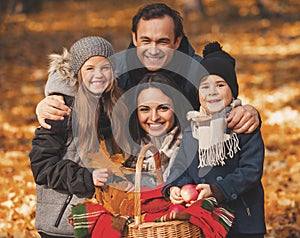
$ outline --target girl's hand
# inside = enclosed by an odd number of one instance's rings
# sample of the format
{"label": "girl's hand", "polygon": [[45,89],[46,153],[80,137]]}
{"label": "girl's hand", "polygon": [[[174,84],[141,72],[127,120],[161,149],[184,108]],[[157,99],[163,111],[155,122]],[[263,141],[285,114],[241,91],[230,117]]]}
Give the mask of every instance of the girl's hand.
{"label": "girl's hand", "polygon": [[173,204],[180,204],[184,203],[184,201],[180,194],[180,190],[182,189],[178,188],[180,187],[174,186],[170,188],[170,199]]}
{"label": "girl's hand", "polygon": [[196,186],[196,190],[200,191],[199,192],[199,194],[197,200],[199,200],[205,198],[212,197],[213,195],[211,190],[209,184],[199,184]]}
{"label": "girl's hand", "polygon": [[127,192],[134,192],[135,188],[135,185],[132,183],[130,182],[129,181],[125,190]]}
{"label": "girl's hand", "polygon": [[105,168],[100,168],[102,169],[95,169],[92,173],[93,182],[95,186],[104,186],[108,179],[110,173],[109,169]]}

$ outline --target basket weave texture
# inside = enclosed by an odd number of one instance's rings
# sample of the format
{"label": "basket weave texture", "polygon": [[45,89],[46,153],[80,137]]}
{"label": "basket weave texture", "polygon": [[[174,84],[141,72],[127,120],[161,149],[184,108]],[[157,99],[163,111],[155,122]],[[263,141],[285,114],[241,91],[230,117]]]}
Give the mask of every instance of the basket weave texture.
{"label": "basket weave texture", "polygon": [[135,183],[134,209],[134,223],[128,224],[128,229],[123,235],[123,237],[128,238],[199,238],[204,237],[200,228],[187,221],[182,221],[178,220],[162,222],[141,222],[141,180],[142,166],[145,154],[149,149],[156,152],[154,157],[155,161],[158,185],[162,183],[162,177],[158,154],[159,154],[156,148],[151,144],[146,144],[141,150],[139,154],[136,166]]}

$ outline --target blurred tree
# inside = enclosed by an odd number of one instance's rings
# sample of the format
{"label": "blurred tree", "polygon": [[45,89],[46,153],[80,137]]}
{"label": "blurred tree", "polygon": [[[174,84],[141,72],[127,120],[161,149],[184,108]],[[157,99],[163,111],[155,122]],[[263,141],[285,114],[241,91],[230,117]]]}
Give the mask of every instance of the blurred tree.
{"label": "blurred tree", "polygon": [[237,17],[241,16],[244,17],[255,16],[260,18],[275,19],[281,17],[287,20],[296,20],[300,19],[300,0],[288,0],[284,1],[280,0],[254,0],[249,2],[246,7],[240,2],[229,0],[182,0],[182,9],[184,18],[188,17],[194,14],[197,14],[206,17],[210,16],[216,18],[217,21],[223,21],[223,20]]}
{"label": "blurred tree", "polygon": [[4,32],[6,23],[11,15],[16,14],[27,14],[38,13],[41,9],[41,7],[43,0],[1,0],[0,3],[0,33]]}
{"label": "blurred tree", "polygon": [[266,0],[256,0],[256,5],[259,11],[259,16],[263,18],[270,18],[270,14],[269,10],[265,7],[265,4]]}
{"label": "blurred tree", "polygon": [[7,13],[11,15],[11,14],[18,13],[23,13],[27,14],[36,13],[40,11],[43,0],[1,0],[0,3],[0,12],[3,13]]}
{"label": "blurred tree", "polygon": [[42,0],[19,0],[19,1],[22,6],[22,13],[28,14],[35,13],[39,12],[41,9]]}
{"label": "blurred tree", "polygon": [[193,12],[197,11],[201,13],[202,16],[206,17],[207,15],[205,6],[202,0],[185,0],[183,4],[183,11],[184,17],[188,15],[192,12]]}

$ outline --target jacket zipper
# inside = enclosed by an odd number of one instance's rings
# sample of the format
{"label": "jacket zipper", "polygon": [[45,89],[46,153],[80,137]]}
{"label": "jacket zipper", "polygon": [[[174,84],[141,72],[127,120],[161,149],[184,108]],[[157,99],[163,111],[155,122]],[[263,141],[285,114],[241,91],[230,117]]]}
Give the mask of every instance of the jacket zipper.
{"label": "jacket zipper", "polygon": [[71,193],[66,199],[62,208],[55,223],[55,227],[58,227],[65,211],[73,196]]}
{"label": "jacket zipper", "polygon": [[241,197],[243,203],[246,209],[247,215],[250,216],[251,216],[250,208],[248,206],[243,197]]}

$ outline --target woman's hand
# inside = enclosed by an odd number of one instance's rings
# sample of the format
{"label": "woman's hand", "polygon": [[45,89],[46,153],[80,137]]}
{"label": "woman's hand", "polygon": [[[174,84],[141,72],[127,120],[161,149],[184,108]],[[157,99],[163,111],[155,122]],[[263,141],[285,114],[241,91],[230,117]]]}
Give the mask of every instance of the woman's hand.
{"label": "woman's hand", "polygon": [[251,133],[259,126],[260,122],[258,114],[258,112],[255,108],[250,105],[243,105],[245,106],[240,106],[233,108],[229,115],[227,119],[228,127],[233,129],[233,132],[238,133]]}
{"label": "woman's hand", "polygon": [[93,182],[95,186],[104,186],[107,181],[110,174],[110,170],[106,168],[103,168],[99,169],[95,169],[92,173]]}
{"label": "woman's hand", "polygon": [[71,110],[67,105],[66,107],[63,97],[58,95],[50,95],[52,96],[48,96],[39,102],[36,108],[36,113],[39,124],[46,129],[51,129],[51,126],[45,122],[46,119],[53,120],[63,120],[65,116],[70,114]]}
{"label": "woman's hand", "polygon": [[182,199],[180,192],[181,190],[179,187],[175,186],[174,186],[170,188],[170,201],[174,204],[180,204],[184,203],[183,197]]}

